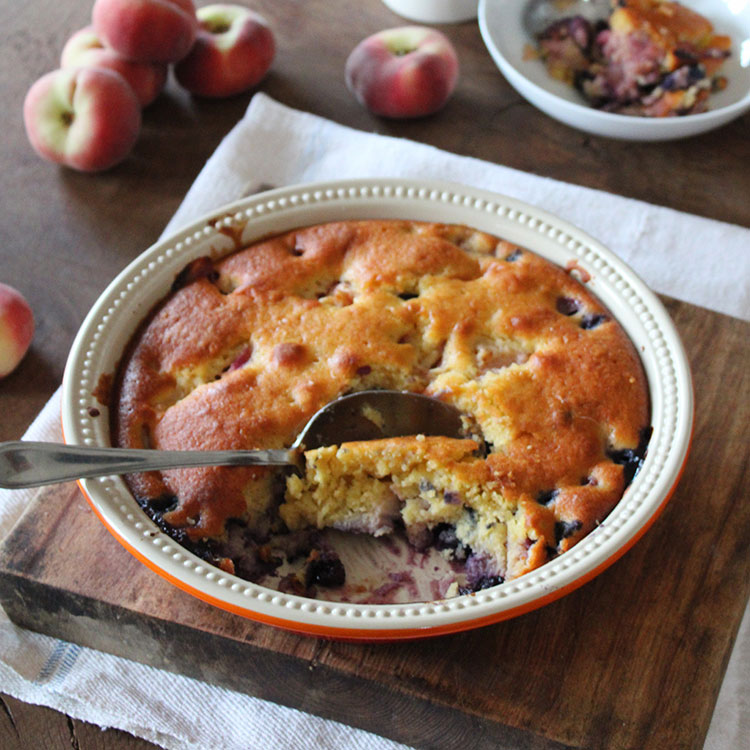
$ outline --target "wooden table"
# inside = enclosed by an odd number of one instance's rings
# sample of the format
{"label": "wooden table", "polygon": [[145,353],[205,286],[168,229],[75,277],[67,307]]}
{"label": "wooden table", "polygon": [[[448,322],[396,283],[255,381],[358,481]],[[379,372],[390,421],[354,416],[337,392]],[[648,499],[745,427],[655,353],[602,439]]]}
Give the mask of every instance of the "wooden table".
{"label": "wooden table", "polygon": [[[0,71],[4,107],[0,111],[3,154],[0,175],[0,280],[21,289],[36,313],[37,330],[31,350],[19,368],[0,383],[0,440],[18,439],[60,382],[69,347],[85,313],[112,277],[157,238],[209,156],[246,109],[251,93],[221,101],[192,101],[171,81],[164,95],[145,111],[142,133],[131,157],[110,172],[94,176],[75,173],[41,161],[26,142],[21,115],[24,94],[35,78],[58,66],[59,54],[68,35],[89,22],[91,8],[85,3],[38,0],[22,3],[0,0],[4,18],[2,46],[5,62]],[[385,121],[372,116],[358,105],[344,85],[343,68],[347,54],[361,38],[380,29],[404,23],[377,0],[363,0],[356,8],[344,0],[256,0],[251,4],[268,18],[277,34],[278,52],[273,69],[260,88],[282,103],[360,129],[399,136],[535,173],[750,227],[750,114],[713,133],[674,143],[650,144],[627,143],[595,137],[567,128],[534,109],[513,90],[492,63],[474,23],[443,27],[457,48],[463,69],[458,89],[446,108],[434,117],[417,121]],[[151,745],[118,731],[104,732],[58,713],[0,695],[0,747],[11,747],[144,748]]]}

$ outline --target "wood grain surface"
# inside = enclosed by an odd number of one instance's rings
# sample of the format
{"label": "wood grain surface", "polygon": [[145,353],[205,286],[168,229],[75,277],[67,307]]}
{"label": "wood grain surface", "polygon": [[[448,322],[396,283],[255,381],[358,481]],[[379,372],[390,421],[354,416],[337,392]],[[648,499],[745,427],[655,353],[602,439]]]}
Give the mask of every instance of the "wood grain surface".
{"label": "wood grain surface", "polygon": [[[0,33],[4,61],[0,74],[4,106],[0,110],[0,195],[0,280],[21,289],[36,313],[37,330],[31,350],[19,368],[0,382],[0,441],[19,437],[58,385],[71,342],[85,314],[110,280],[158,237],[205,162],[245,110],[253,92],[219,102],[191,99],[171,80],[163,96],[144,112],[143,131],[131,156],[117,168],[99,175],[78,174],[41,161],[26,142],[21,115],[24,94],[35,79],[58,66],[60,53],[69,34],[89,23],[91,3],[62,0],[0,1],[4,20]],[[279,49],[271,72],[259,88],[282,103],[366,131],[399,136],[530,172],[750,227],[750,114],[710,134],[671,143],[630,143],[591,136],[563,126],[533,108],[514,91],[491,61],[474,22],[442,27],[457,48],[462,68],[458,89],[444,110],[433,117],[414,121],[387,121],[372,116],[357,104],[344,85],[343,68],[348,53],[359,40],[380,29],[405,23],[378,0],[362,0],[355,9],[345,0],[254,0],[246,2],[269,18]],[[747,448],[738,436],[729,440],[724,425],[707,410],[735,393],[725,371],[719,380],[699,391],[697,440],[704,437],[706,455],[695,452],[682,487],[652,531],[620,563],[591,584],[549,608],[491,631],[513,658],[492,687],[510,704],[507,726],[529,726],[529,696],[537,692],[543,702],[544,737],[571,738],[555,721],[568,704],[567,690],[573,675],[580,677],[581,646],[569,653],[571,633],[583,627],[601,660],[612,660],[602,649],[607,641],[595,628],[601,607],[598,596],[624,618],[617,652],[631,657],[639,646],[656,646],[659,664],[676,642],[686,651],[707,646],[711,685],[720,674],[731,640],[731,626],[717,634],[715,621],[734,616],[747,596],[747,571],[732,566],[747,549],[747,516],[733,517],[711,497],[695,498],[690,487],[705,473],[732,478],[737,499],[746,485]],[[148,744],[114,731],[104,732],[54,712],[0,696],[0,747],[146,748]],[[747,388],[736,362],[747,364],[747,332],[733,321],[670,304],[683,332],[696,342],[691,351],[697,379],[722,353],[712,338],[713,330],[735,330],[734,384]],[[508,646],[524,622],[531,628],[546,627],[549,638],[541,648],[550,668],[538,685],[531,685],[523,669],[523,651]],[[444,681],[441,701],[453,700],[451,678],[466,676],[464,661],[485,635],[469,634],[445,640],[456,661],[432,677]],[[646,615],[665,596],[676,597],[682,615],[697,602],[697,630],[681,631],[653,625]],[[585,718],[577,736],[589,737],[598,721],[621,736],[631,730],[617,726],[633,698],[624,694],[614,714]],[[339,675],[363,656],[346,647],[319,645],[329,668]],[[689,704],[702,706],[696,713],[683,712],[682,721],[696,730],[705,726],[715,694],[698,695],[696,687]],[[653,698],[674,719],[676,686],[669,679]],[[411,672],[402,656],[398,675],[416,697],[422,677]],[[625,597],[609,601],[607,583],[614,578],[634,604],[628,609]],[[665,564],[669,591],[647,585],[662,568]],[[604,677],[618,680],[628,667],[617,662]],[[317,665],[319,657],[296,651],[289,657]],[[653,549],[661,543],[674,552],[666,562]],[[670,677],[684,673],[684,663],[677,657]],[[702,553],[703,569],[687,566],[697,553]],[[478,724],[472,724],[466,737],[484,737]],[[486,699],[472,695],[480,712]],[[682,565],[695,577],[681,576]]]}
{"label": "wood grain surface", "polygon": [[747,461],[740,461],[750,415],[749,325],[740,321],[670,299],[668,307],[686,344],[695,376],[697,415],[693,450],[680,486],[655,526],[622,560],[590,583],[557,602],[516,619],[461,634],[406,643],[365,645],[316,640],[260,625],[205,604],[164,581],[124,551],[97,520],[74,483],[42,489],[0,551],[0,602],[18,625],[355,725],[422,748],[455,748],[470,738],[475,748],[700,748],[706,733],[728,656],[750,591],[750,510],[741,490],[749,480]]}

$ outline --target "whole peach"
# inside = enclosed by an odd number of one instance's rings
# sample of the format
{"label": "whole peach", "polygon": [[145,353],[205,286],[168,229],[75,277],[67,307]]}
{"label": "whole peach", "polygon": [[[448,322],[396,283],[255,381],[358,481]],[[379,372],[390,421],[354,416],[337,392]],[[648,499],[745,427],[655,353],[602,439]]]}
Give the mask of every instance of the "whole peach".
{"label": "whole peach", "polygon": [[197,16],[200,27],[194,44],[188,55],[175,65],[175,75],[179,83],[193,94],[208,97],[225,97],[240,93],[256,85],[267,74],[275,54],[275,41],[273,33],[263,16],[245,7],[231,4],[214,4],[197,9]]}
{"label": "whole peach", "polygon": [[42,158],[86,172],[100,171],[112,167],[126,157],[136,141],[141,126],[141,107],[133,90],[120,74],[104,68],[62,68],[44,75],[31,86],[25,98],[23,112],[27,136],[32,146]]}
{"label": "whole peach", "polygon": [[432,114],[443,107],[455,89],[459,71],[459,63],[454,47],[443,33],[435,29],[419,26],[406,26],[381,31],[361,41],[350,54],[345,65],[346,84],[357,100],[375,114],[391,118],[413,118]]}
{"label": "whole peach", "polygon": [[4,377],[16,368],[28,350],[33,336],[35,325],[32,311],[28,303],[18,290],[8,285],[0,283],[0,378]]}
{"label": "whole peach", "polygon": [[97,34],[106,44],[127,59],[145,62],[173,63],[185,56],[194,42],[198,26],[193,0],[96,0],[92,10],[92,21]]}
{"label": "whole peach", "polygon": [[126,59],[112,49],[103,44],[91,24],[75,32],[64,45],[60,60],[61,67],[99,67],[111,69],[122,75],[132,88],[143,108],[151,103],[163,89],[167,78],[168,68],[165,63],[138,62]]}

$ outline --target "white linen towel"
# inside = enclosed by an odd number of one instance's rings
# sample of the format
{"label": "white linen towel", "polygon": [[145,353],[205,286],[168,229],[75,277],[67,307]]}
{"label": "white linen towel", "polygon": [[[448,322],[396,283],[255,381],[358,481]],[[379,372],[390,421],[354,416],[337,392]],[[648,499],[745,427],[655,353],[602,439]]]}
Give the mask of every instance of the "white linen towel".
{"label": "white linen towel", "polygon": [[[281,186],[311,181],[352,177],[417,177],[448,180],[494,190],[543,207],[596,236],[631,265],[654,290],[744,319],[750,319],[750,230],[513,170],[502,166],[443,152],[423,144],[359,132],[281,105],[262,94],[255,95],[245,115],[210,158],[164,232],[169,233],[225,203],[234,200],[264,184]],[[404,746],[373,734],[238,693],[17,628],[0,609],[0,689],[26,702],[51,707],[98,726],[119,728],[171,750],[214,748],[225,750],[272,747],[284,750],[337,749],[395,750]],[[750,616],[746,614],[721,691],[704,750],[740,747],[750,734]],[[60,393],[59,389],[27,432],[25,439],[60,441]],[[0,540],[20,516],[34,491],[0,491]],[[715,260],[720,247],[721,264]]]}

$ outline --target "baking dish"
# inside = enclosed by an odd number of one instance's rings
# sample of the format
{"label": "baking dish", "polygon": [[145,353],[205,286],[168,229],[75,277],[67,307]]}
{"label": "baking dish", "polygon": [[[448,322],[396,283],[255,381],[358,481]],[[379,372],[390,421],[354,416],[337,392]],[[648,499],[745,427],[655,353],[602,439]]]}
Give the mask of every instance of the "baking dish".
{"label": "baking dish", "polygon": [[600,526],[568,552],[521,578],[472,594],[442,600],[387,604],[356,604],[308,599],[257,585],[212,567],[176,543],[149,519],[118,476],[80,481],[80,486],[95,513],[114,536],[141,561],[174,584],[205,601],[233,613],[301,633],[335,638],[373,640],[423,637],[462,630],[510,618],[554,600],[587,581],[618,559],[647,529],[667,501],[678,480],[688,452],[693,419],[693,398],[689,369],[679,337],[661,303],[622,261],[583,231],[546,212],[502,195],[454,184],[396,179],[361,179],[303,185],[269,191],[223,207],[146,250],[118,275],[97,301],[83,323],[72,347],[63,382],[63,429],[66,442],[89,445],[110,445],[108,410],[97,398],[113,372],[132,333],[154,304],[166,295],[177,273],[191,260],[207,254],[217,257],[232,250],[238,232],[243,244],[296,227],[340,219],[394,218],[467,224],[525,246],[562,267],[574,267],[626,330],[640,354],[649,384],[653,433],[644,465],[617,506]]}

